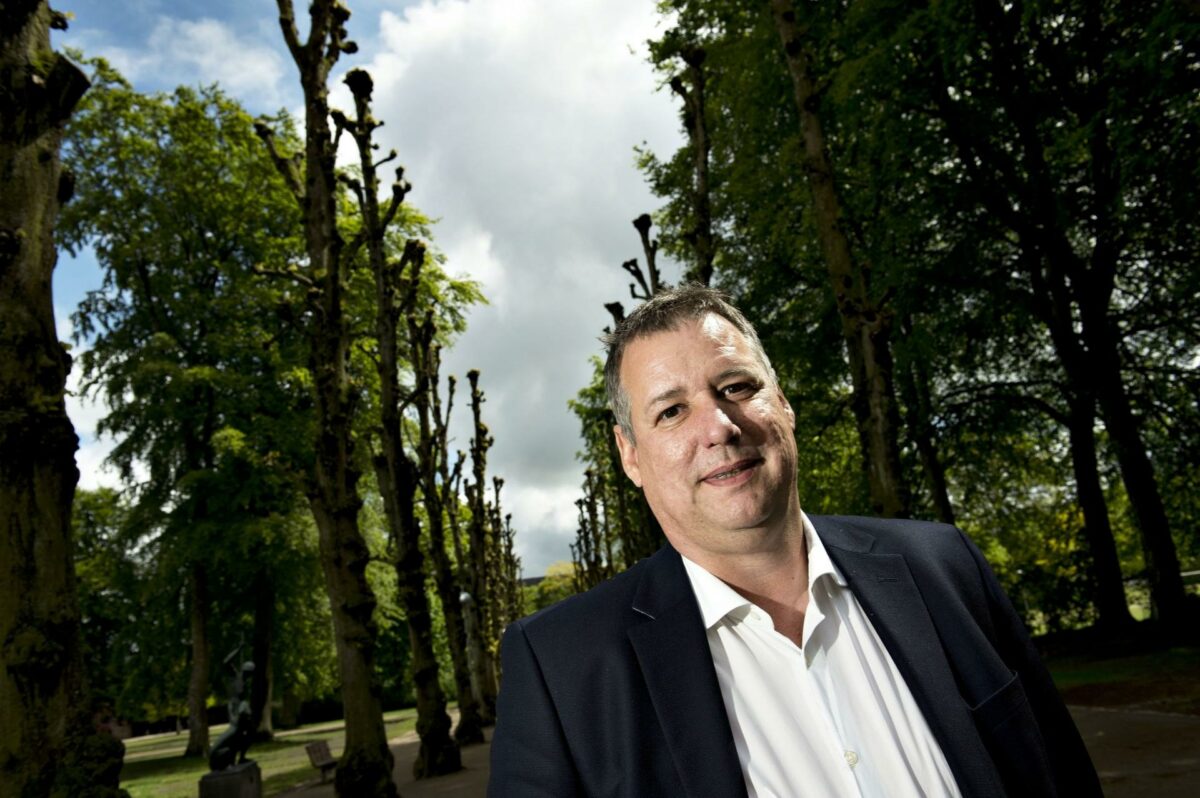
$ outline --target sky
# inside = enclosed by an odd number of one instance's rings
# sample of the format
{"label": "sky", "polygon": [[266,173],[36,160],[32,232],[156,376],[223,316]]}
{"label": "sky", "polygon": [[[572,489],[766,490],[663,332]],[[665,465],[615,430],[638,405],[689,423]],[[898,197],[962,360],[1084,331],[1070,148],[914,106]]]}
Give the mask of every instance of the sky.
{"label": "sky", "polygon": [[[444,357],[443,373],[464,377],[469,368],[480,368],[485,418],[495,439],[488,471],[505,479],[503,507],[511,513],[525,576],[541,575],[550,563],[570,559],[581,480],[579,425],[566,404],[590,378],[589,357],[602,352],[597,337],[611,320],[603,303],[620,299],[630,308],[627,276],[618,264],[642,253],[631,219],[660,207],[635,164],[635,145],[669,156],[683,138],[675,102],[647,61],[646,41],[667,27],[649,0],[350,0],[352,15],[347,27],[359,53],[341,58],[332,80],[334,106],[351,107],[340,77],[352,67],[368,68],[375,81],[374,115],[386,124],[375,133],[383,151],[394,147],[414,189],[407,200],[435,219],[434,244],[447,254],[449,272],[479,280],[490,303],[470,311],[467,331]],[[70,30],[55,34],[54,43],[108,58],[140,92],[169,91],[178,85],[219,84],[255,114],[303,108],[298,77],[281,37],[274,0],[74,0]],[[102,466],[114,442],[95,433],[105,409],[102,399],[72,396],[67,405],[80,437],[80,487],[119,486],[117,475]],[[100,287],[103,274],[90,252],[74,258],[63,252],[55,273],[54,298],[60,338],[71,340],[70,316],[86,292]],[[450,445],[466,450],[471,435],[461,390]],[[675,280],[680,269],[669,262],[662,266],[665,280]],[[303,20],[307,3],[298,2],[296,15]]]}

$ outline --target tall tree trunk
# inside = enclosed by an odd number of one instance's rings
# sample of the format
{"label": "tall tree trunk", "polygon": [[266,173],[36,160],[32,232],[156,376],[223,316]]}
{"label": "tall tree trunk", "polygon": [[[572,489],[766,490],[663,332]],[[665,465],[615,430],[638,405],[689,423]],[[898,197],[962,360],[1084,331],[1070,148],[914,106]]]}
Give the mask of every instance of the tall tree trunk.
{"label": "tall tree trunk", "polygon": [[1067,420],[1078,500],[1084,519],[1084,531],[1092,555],[1096,589],[1094,598],[1100,625],[1110,628],[1128,627],[1133,620],[1127,605],[1119,559],[1098,469],[1094,433],[1094,399],[1068,396],[1069,406]]}
{"label": "tall tree trunk", "polygon": [[[434,342],[435,332],[431,311],[426,312],[423,323],[419,324],[411,307],[408,322],[412,369],[418,380],[413,399],[418,419],[418,457],[423,501],[428,521],[430,559],[432,563],[435,587],[441,603],[458,702],[459,720],[453,735],[460,746],[485,742],[479,699],[472,684],[460,584],[446,548],[445,509],[446,502],[458,502],[458,495],[450,493],[447,426],[453,401],[454,381],[450,380],[447,408],[444,416],[437,390],[440,379],[440,349]],[[439,474],[446,479],[439,485]]]}
{"label": "tall tree trunk", "polygon": [[57,338],[51,295],[52,274],[57,259],[52,235],[61,204],[70,197],[72,182],[58,160],[64,124],[89,83],[76,66],[50,49],[50,28],[65,28],[66,18],[36,0],[8,1],[0,13],[0,221],[0,795],[27,796],[55,794],[89,796],[117,795],[123,745],[106,734],[95,734],[82,659],[71,533],[71,511],[78,474],[74,461],[77,439],[65,411],[64,387],[71,360]]}
{"label": "tall tree trunk", "polygon": [[[1186,600],[1176,550],[1154,472],[1124,383],[1120,347],[1110,308],[1121,247],[1115,209],[1120,205],[1120,174],[1109,144],[1107,82],[1092,79],[1084,108],[1095,239],[1087,256],[1077,254],[1046,156],[1033,103],[1028,96],[1029,81],[1023,70],[1021,46],[1016,37],[1016,13],[995,0],[976,0],[974,6],[992,49],[989,63],[1006,113],[1015,130],[1014,152],[1021,165],[1008,165],[1003,171],[1013,185],[1006,188],[976,174],[972,175],[990,209],[1016,233],[1035,292],[1051,297],[1043,314],[1072,390],[1082,396],[1094,396],[1115,451],[1122,476],[1141,535],[1154,607],[1162,619],[1177,623],[1186,617]],[[1086,54],[1092,74],[1102,75],[1106,41],[1098,7],[1087,6],[1084,19],[1090,51]],[[962,129],[962,121],[947,98],[944,85],[939,87],[937,102],[956,146],[970,169],[977,148]]]}
{"label": "tall tree trunk", "polygon": [[905,421],[910,437],[915,443],[932,503],[939,521],[953,526],[956,522],[944,468],[934,436],[929,398],[928,376],[918,362],[911,362],[898,371],[898,382],[905,408]]}
{"label": "tall tree trunk", "polygon": [[281,32],[299,71],[305,103],[305,150],[302,165],[276,151],[271,132],[261,125],[258,130],[270,150],[279,171],[297,199],[305,227],[307,270],[295,278],[306,285],[311,320],[308,332],[316,411],[314,460],[306,491],[319,533],[320,555],[333,618],[346,729],[344,750],[335,775],[337,795],[394,798],[393,762],[384,727],[375,665],[376,627],[372,618],[377,600],[365,576],[370,553],[357,523],[361,505],[352,426],[356,405],[348,374],[350,338],[342,302],[352,253],[346,253],[338,230],[335,146],[329,124],[328,77],[342,50],[351,48],[344,27],[350,13],[335,0],[314,0],[309,7],[310,20],[307,41],[300,41],[291,0],[277,0]]}
{"label": "tall tree trunk", "polygon": [[680,47],[679,54],[686,66],[684,76],[672,77],[670,86],[685,102],[682,117],[692,151],[693,163],[692,198],[693,223],[684,236],[692,250],[694,261],[685,276],[686,280],[706,285],[710,284],[713,273],[716,245],[713,231],[710,193],[709,165],[711,146],[708,132],[705,97],[706,79],[703,67],[707,52],[701,47],[689,44]]}
{"label": "tall tree trunk", "polygon": [[[1085,311],[1083,333],[1092,357],[1097,399],[1144,545],[1146,570],[1154,607],[1161,619],[1169,623],[1185,622],[1188,614],[1179,561],[1153,467],[1141,436],[1141,423],[1133,412],[1120,369],[1120,354],[1111,334],[1107,331],[1108,319],[1093,319],[1087,324],[1089,314]],[[1104,367],[1099,362],[1108,360]]]}
{"label": "tall tree trunk", "polygon": [[210,685],[211,654],[208,633],[209,599],[207,576],[203,563],[195,562],[189,575],[189,609],[192,662],[187,695],[189,738],[184,757],[208,758],[210,746],[207,713],[207,701]]}
{"label": "tall tree trunk", "polygon": [[[381,454],[375,458],[376,471],[396,552],[396,569],[400,599],[406,615],[412,652],[412,669],[418,709],[417,729],[421,742],[413,773],[418,779],[461,770],[461,753],[450,734],[451,722],[446,710],[446,700],[440,685],[437,660],[433,648],[432,620],[425,587],[426,574],[420,542],[420,529],[415,512],[415,494],[420,478],[416,465],[402,448],[398,387],[398,365],[396,358],[395,318],[385,321],[381,318],[378,329],[380,354],[378,359],[381,381]],[[414,250],[410,243],[403,260],[414,263],[413,282],[417,281],[418,260],[411,260],[409,253]],[[394,314],[391,303],[380,302],[380,314]],[[417,259],[423,258],[425,252],[421,249]],[[390,324],[391,334],[382,328]],[[393,295],[389,290],[380,296]]]}
{"label": "tall tree trunk", "polygon": [[418,755],[413,765],[413,776],[418,779],[457,771],[462,768],[459,748],[451,737],[451,722],[446,710],[446,700],[439,683],[438,666],[432,643],[432,620],[425,592],[425,575],[419,543],[419,530],[415,515],[415,490],[418,476],[414,464],[407,456],[393,456],[390,463],[388,454],[381,454],[374,459],[378,479],[382,484],[389,480],[398,488],[383,491],[384,505],[397,553],[395,568],[401,603],[405,610],[412,654],[411,665],[417,704],[417,730],[420,741]]}
{"label": "tall tree trunk", "polygon": [[[412,653],[412,668],[418,708],[417,729],[421,743],[412,771],[417,779],[450,773],[461,769],[460,750],[449,734],[451,724],[440,683],[438,662],[434,652],[432,618],[425,588],[426,571],[415,510],[415,494],[421,478],[417,468],[403,447],[398,342],[400,279],[406,265],[409,269],[405,307],[411,310],[418,292],[426,248],[417,240],[408,240],[400,263],[388,263],[385,247],[386,231],[410,187],[398,169],[388,210],[381,212],[372,131],[379,123],[372,118],[369,105],[374,85],[368,73],[357,69],[349,72],[345,80],[355,99],[355,117],[353,122],[342,115],[335,120],[341,129],[351,133],[359,152],[362,182],[350,184],[358,199],[362,223],[361,241],[365,243],[376,290],[375,330],[378,348],[376,363],[380,386],[380,453],[373,459],[395,552],[399,597],[406,616]],[[427,389],[418,372],[414,395]]]}
{"label": "tall tree trunk", "polygon": [[343,505],[333,512],[320,492],[310,492],[309,501],[318,529],[320,557],[331,606],[346,733],[343,755],[339,761],[335,782],[336,793],[344,798],[358,795],[396,797],[392,774],[393,762],[384,727],[374,660],[376,628],[372,618],[376,600],[364,576],[370,554],[357,526],[357,506]]}
{"label": "tall tree trunk", "polygon": [[479,693],[481,714],[485,723],[494,723],[496,702],[498,691],[494,658],[486,635],[490,625],[488,617],[494,600],[492,586],[487,583],[488,569],[487,557],[489,548],[488,512],[486,506],[486,452],[493,442],[487,427],[482,421],[481,408],[484,396],[478,387],[479,371],[472,368],[468,373],[471,395],[474,434],[471,443],[472,472],[474,480],[467,490],[471,513],[471,521],[467,531],[469,541],[467,579],[472,600],[467,604],[467,629],[475,633],[468,637],[470,659],[474,667],[473,680]]}
{"label": "tall tree trunk", "polygon": [[890,315],[871,299],[865,271],[853,258],[849,241],[842,227],[842,212],[822,127],[816,108],[818,101],[815,80],[810,73],[811,55],[797,23],[792,0],[769,0],[791,78],[805,156],[805,170],[812,195],[816,227],[840,317],[849,357],[853,389],[852,403],[857,422],[872,506],[876,512],[887,517],[906,517],[909,513],[909,491],[901,469],[899,440],[899,414],[895,398]]}
{"label": "tall tree trunk", "polygon": [[257,741],[268,741],[273,739],[272,705],[273,679],[273,667],[272,654],[275,619],[275,587],[273,577],[265,566],[258,573],[255,580],[255,606],[252,657],[255,667],[250,700],[251,724]]}

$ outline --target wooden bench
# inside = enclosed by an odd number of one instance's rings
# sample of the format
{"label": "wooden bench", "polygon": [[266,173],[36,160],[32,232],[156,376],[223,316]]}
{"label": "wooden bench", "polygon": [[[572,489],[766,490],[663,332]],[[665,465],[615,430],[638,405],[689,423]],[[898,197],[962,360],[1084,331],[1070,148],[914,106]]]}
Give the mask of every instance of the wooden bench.
{"label": "wooden bench", "polygon": [[306,745],[305,749],[311,764],[315,768],[321,769],[321,782],[324,783],[328,773],[336,769],[337,761],[331,754],[327,740],[319,740]]}

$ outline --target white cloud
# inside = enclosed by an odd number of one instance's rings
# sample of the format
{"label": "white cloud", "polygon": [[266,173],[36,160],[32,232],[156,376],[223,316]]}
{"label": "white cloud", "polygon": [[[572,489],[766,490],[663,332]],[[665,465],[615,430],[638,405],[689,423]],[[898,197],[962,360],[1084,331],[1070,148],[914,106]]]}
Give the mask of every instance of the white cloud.
{"label": "white cloud", "polygon": [[[668,92],[657,92],[657,79],[646,60],[645,41],[659,34],[655,4],[639,0],[426,0],[399,13],[385,11],[379,16],[378,50],[343,66],[365,66],[375,79],[374,115],[387,124],[376,135],[384,151],[394,146],[414,188],[409,200],[439,221],[433,234],[449,258],[448,270],[481,279],[492,304],[472,311],[467,332],[446,359],[445,371],[464,378],[467,368],[481,368],[485,418],[496,439],[488,470],[506,479],[504,503],[512,514],[526,574],[539,573],[550,562],[569,558],[582,470],[573,455],[580,447],[578,424],[565,405],[590,378],[589,355],[599,352],[598,335],[610,321],[603,302],[629,299],[620,262],[642,253],[631,219],[658,206],[634,165],[633,147],[645,140],[655,152],[672,153],[680,140],[677,110]],[[460,395],[453,432],[463,449],[470,435],[464,397]],[[342,89],[334,93],[334,105],[349,106]]]}
{"label": "white cloud", "polygon": [[268,38],[268,31],[262,27],[250,32],[239,32],[220,20],[208,18],[188,20],[162,16],[157,21],[145,41],[134,46],[117,46],[83,36],[74,40],[89,55],[103,55],[129,80],[140,87],[148,83],[157,88],[168,89],[176,85],[197,85],[217,82],[230,94],[255,111],[272,111],[282,107],[293,92],[294,68],[277,49],[281,40],[278,28],[274,29],[274,39]]}
{"label": "white cloud", "polygon": [[[108,466],[104,462],[116,444],[112,436],[98,436],[97,425],[108,412],[105,399],[92,395],[84,395],[80,389],[81,371],[76,363],[68,375],[66,386],[66,411],[79,439],[79,446],[75,458],[80,473],[79,488],[93,490],[99,487],[123,488],[118,471]],[[68,340],[72,324],[60,311],[55,311],[60,340]],[[86,347],[71,350],[73,357],[77,357]]]}
{"label": "white cloud", "polygon": [[509,296],[505,290],[507,283],[503,265],[497,260],[492,250],[492,233],[480,230],[471,230],[468,226],[451,243],[452,248],[445,251],[450,269],[450,273],[456,275],[466,275],[480,283],[489,302],[501,309],[506,305]]}
{"label": "white cloud", "polygon": [[580,496],[578,486],[574,484],[555,486],[532,485],[513,491],[507,484],[501,493],[505,511],[513,514],[515,528],[519,518],[522,522],[515,537],[515,545],[522,562],[522,573],[527,576],[543,575],[551,563],[570,559],[569,546],[574,540],[574,533],[577,517],[577,509],[573,502]]}
{"label": "white cloud", "polygon": [[116,469],[107,465],[105,461],[115,444],[111,438],[97,439],[80,434],[80,444],[75,456],[77,467],[80,473],[78,489],[95,490],[100,487],[125,488]]}
{"label": "white cloud", "polygon": [[[681,140],[675,99],[659,85],[646,59],[645,41],[661,34],[654,2],[640,0],[426,0],[373,16],[359,8],[349,23],[350,36],[364,47],[360,55],[343,57],[330,84],[334,106],[350,108],[340,75],[355,65],[369,69],[375,81],[374,115],[387,124],[376,133],[383,152],[394,146],[414,188],[410,201],[439,221],[434,230],[436,245],[449,256],[448,271],[480,279],[492,304],[471,311],[468,330],[446,358],[444,370],[462,379],[452,432],[457,448],[466,448],[470,433],[464,374],[479,367],[487,400],[483,412],[495,438],[488,470],[505,478],[504,506],[513,516],[526,575],[540,574],[548,563],[569,558],[582,470],[573,457],[580,444],[578,425],[565,404],[592,376],[587,357],[600,351],[596,336],[611,321],[602,303],[618,299],[630,306],[622,261],[642,253],[631,219],[659,206],[634,166],[633,147],[643,142],[660,155],[672,153]],[[83,31],[69,34],[87,53],[107,56],[143,91],[218,81],[255,113],[297,103],[299,83],[271,13],[253,24],[159,17],[144,42],[117,48]],[[108,449],[86,438],[79,460],[90,471]],[[78,402],[80,430],[102,412]],[[676,270],[664,263],[664,277],[674,279]]]}

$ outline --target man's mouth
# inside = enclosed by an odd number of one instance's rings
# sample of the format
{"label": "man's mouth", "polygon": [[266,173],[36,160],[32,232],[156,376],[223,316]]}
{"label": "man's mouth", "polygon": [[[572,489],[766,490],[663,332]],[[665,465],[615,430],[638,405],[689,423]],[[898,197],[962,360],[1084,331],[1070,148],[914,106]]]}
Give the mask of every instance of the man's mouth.
{"label": "man's mouth", "polygon": [[759,465],[763,461],[758,458],[742,460],[732,464],[720,467],[716,470],[704,476],[701,481],[712,482],[721,482],[730,480],[746,471]]}

